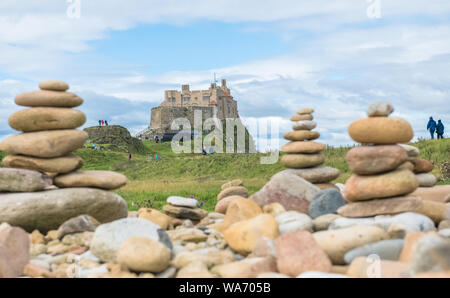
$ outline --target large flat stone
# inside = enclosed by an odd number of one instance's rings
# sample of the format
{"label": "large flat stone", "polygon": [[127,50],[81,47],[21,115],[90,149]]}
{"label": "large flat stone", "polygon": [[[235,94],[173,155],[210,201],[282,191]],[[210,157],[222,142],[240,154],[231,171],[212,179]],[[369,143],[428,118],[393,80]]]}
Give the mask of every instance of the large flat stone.
{"label": "large flat stone", "polygon": [[405,197],[398,197],[387,199],[381,199],[359,202],[348,204],[338,209],[338,214],[345,217],[355,218],[366,217],[370,217],[380,215],[393,215],[406,212],[415,212],[419,213],[422,207],[422,200],[418,197],[409,196]]}
{"label": "large flat stone", "polygon": [[47,187],[52,186],[52,179],[49,177],[39,172],[21,169],[0,168],[0,192],[31,192],[43,190]]}
{"label": "large flat stone", "polygon": [[74,94],[69,92],[65,92],[44,90],[39,90],[25,93],[18,95],[15,99],[15,103],[20,106],[39,107],[75,107],[79,106],[83,103],[83,99]]}
{"label": "large flat stone", "polygon": [[24,132],[30,132],[46,130],[69,129],[74,129],[83,125],[86,121],[86,117],[83,112],[74,109],[64,108],[37,107],[19,111],[11,115],[9,119],[9,124],[13,129]]}
{"label": "large flat stone", "polygon": [[355,121],[350,125],[348,129],[350,137],[356,142],[364,144],[388,144],[407,143],[412,139],[414,135],[412,127],[406,120],[399,118],[377,117],[372,117]]}
{"label": "large flat stone", "polygon": [[287,154],[282,156],[281,162],[285,167],[294,169],[307,168],[318,166],[324,163],[325,159],[324,155],[320,153],[314,154],[303,154],[300,153],[296,154]]}
{"label": "large flat stone", "polygon": [[386,198],[408,194],[415,191],[418,187],[419,184],[416,177],[411,171],[405,170],[396,170],[383,174],[368,176],[354,175],[347,180],[344,191],[344,197],[348,202],[362,201],[380,198]]}
{"label": "large flat stone", "polygon": [[304,130],[297,130],[299,131],[294,131],[286,133],[284,136],[285,139],[291,141],[297,141],[314,140],[319,138],[320,137],[320,133],[319,132]]}
{"label": "large flat stone", "polygon": [[109,190],[117,189],[123,186],[127,183],[127,178],[122,174],[110,171],[78,171],[55,177],[54,181],[55,185],[62,188],[81,187],[92,187]]}
{"label": "large flat stone", "polygon": [[63,174],[71,172],[78,169],[82,167],[84,162],[82,158],[74,154],[70,154],[62,157],[52,158],[39,158],[20,155],[9,155],[5,157],[2,161],[3,166],[10,168],[16,168],[27,169],[41,172],[50,173],[54,173]]}
{"label": "large flat stone", "polygon": [[127,202],[117,194],[101,190],[89,188],[72,188],[70,189],[61,189],[48,191],[28,193],[0,194],[0,222],[6,222],[14,226],[18,226],[30,232],[36,229],[44,233],[50,230],[55,230],[66,221],[74,217],[85,214],[93,217],[102,223],[108,222],[128,216]]}
{"label": "large flat stone", "polygon": [[385,172],[396,169],[398,167],[408,159],[407,151],[401,147],[396,145],[380,145],[378,146],[366,146],[356,147],[352,149],[347,153],[346,158],[348,164],[351,171],[360,175],[371,175]]}
{"label": "large flat stone", "polygon": [[24,155],[43,158],[51,158],[64,156],[82,147],[89,136],[86,132],[78,130],[56,130],[54,131],[46,131],[23,133],[6,137],[0,144],[0,150],[17,155]]}
{"label": "large flat stone", "polygon": [[281,147],[281,151],[285,153],[316,153],[320,152],[324,150],[326,146],[320,143],[314,142],[302,141],[298,141],[296,142],[290,142],[286,144]]}

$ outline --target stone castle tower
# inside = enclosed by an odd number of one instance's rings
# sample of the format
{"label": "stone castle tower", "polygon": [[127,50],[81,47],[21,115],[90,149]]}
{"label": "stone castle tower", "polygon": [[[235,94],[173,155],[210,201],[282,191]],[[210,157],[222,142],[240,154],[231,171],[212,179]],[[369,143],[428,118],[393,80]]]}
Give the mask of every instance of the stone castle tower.
{"label": "stone castle tower", "polygon": [[190,121],[192,129],[194,126],[194,112],[200,110],[202,114],[203,121],[209,118],[217,118],[220,120],[224,120],[228,118],[239,119],[237,104],[230,92],[225,79],[223,79],[220,86],[213,82],[208,90],[190,90],[190,85],[182,85],[181,91],[175,90],[166,90],[164,101],[157,107],[152,108],[151,113],[151,117],[149,129],[139,134],[138,137],[148,137],[152,138],[156,135],[161,136],[167,133],[175,133],[171,129],[172,121],[178,118],[186,118]]}

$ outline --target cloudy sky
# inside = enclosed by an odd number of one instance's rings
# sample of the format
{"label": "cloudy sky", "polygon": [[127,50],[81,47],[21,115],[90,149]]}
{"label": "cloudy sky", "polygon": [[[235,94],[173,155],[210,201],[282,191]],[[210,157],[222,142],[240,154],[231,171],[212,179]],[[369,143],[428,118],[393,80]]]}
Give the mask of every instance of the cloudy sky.
{"label": "cloudy sky", "polygon": [[298,108],[314,106],[322,142],[332,145],[351,144],[346,129],[352,121],[364,117],[367,106],[374,101],[390,101],[396,109],[395,116],[404,117],[413,125],[417,137],[428,137],[425,126],[430,115],[442,119],[450,129],[450,1],[446,0],[241,0],[21,0],[0,0],[0,139],[14,132],[7,125],[8,115],[21,108],[15,106],[13,100],[17,94],[37,89],[38,82],[47,79],[60,79],[69,83],[72,91],[84,98],[85,104],[79,108],[89,116],[87,126],[95,125],[97,119],[107,119],[111,123],[125,126],[135,133],[149,126],[151,108],[160,104],[165,89],[179,89],[181,84],[191,84],[193,89],[207,88],[216,72],[219,78],[226,78],[239,107],[240,116],[248,122],[267,119],[277,122],[283,133],[292,129],[288,119]]}

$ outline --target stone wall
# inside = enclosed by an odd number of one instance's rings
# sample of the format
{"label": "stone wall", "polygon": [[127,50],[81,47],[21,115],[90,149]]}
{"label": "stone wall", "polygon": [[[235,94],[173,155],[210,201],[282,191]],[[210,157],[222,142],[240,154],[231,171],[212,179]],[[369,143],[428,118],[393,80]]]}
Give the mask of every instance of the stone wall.
{"label": "stone wall", "polygon": [[160,106],[152,109],[150,126],[151,136],[160,135],[172,132],[171,126],[173,121],[178,118],[184,118],[188,119],[191,124],[191,128],[194,129],[194,117],[195,111],[202,111],[202,121],[204,122],[206,119],[215,117],[216,112],[216,108],[212,106],[210,107],[195,107],[191,106],[187,107],[168,107]]}

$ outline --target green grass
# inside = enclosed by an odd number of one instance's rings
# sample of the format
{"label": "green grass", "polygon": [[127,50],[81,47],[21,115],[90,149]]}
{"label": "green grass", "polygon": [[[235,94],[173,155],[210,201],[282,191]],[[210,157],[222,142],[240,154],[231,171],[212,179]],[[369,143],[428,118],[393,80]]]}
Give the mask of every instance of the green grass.
{"label": "green grass", "polygon": [[0,151],[0,159],[2,159],[8,154],[6,152],[2,151]]}
{"label": "green grass", "polygon": [[[416,143],[411,144],[419,148],[421,158],[433,161],[435,167],[432,173],[438,177],[442,177],[442,169],[441,167],[444,162],[450,162],[450,138],[440,140],[422,140]],[[450,184],[450,180],[447,179],[446,181],[441,181],[440,184]]]}
{"label": "green grass", "polygon": [[[200,154],[186,153],[176,154],[172,151],[170,143],[158,144],[151,142],[144,142],[147,154],[134,154],[129,162],[127,153],[114,152],[88,149],[77,150],[76,154],[80,155],[85,161],[83,169],[88,170],[111,170],[125,174],[130,182],[124,187],[116,192],[122,196],[128,203],[130,210],[136,210],[140,207],[162,208],[168,196],[174,195],[188,197],[192,195],[205,203],[203,207],[209,211],[213,210],[216,202],[216,198],[222,184],[233,179],[242,179],[251,194],[256,192],[268,182],[271,176],[284,169],[280,162],[272,165],[264,165],[260,163],[260,158],[268,154],[219,154],[204,156]],[[440,164],[450,159],[450,139],[436,141],[422,141],[412,144],[420,149],[421,158],[432,160],[436,165],[432,173],[441,178]],[[344,183],[351,175],[345,160],[345,155],[350,148],[329,148],[324,151],[326,158],[326,165],[334,167],[341,171],[341,175],[334,183]],[[438,184],[450,184],[450,180],[442,180]],[[154,160],[155,153],[161,156],[160,160]],[[0,159],[7,154],[0,152]]]}

